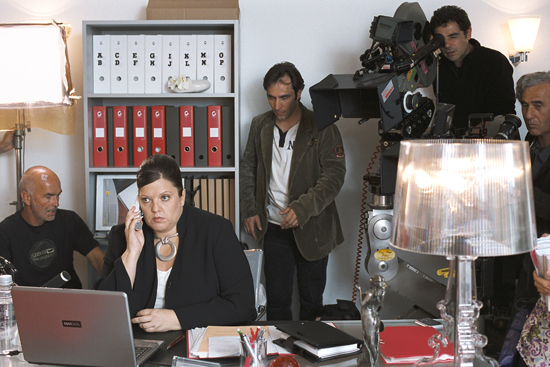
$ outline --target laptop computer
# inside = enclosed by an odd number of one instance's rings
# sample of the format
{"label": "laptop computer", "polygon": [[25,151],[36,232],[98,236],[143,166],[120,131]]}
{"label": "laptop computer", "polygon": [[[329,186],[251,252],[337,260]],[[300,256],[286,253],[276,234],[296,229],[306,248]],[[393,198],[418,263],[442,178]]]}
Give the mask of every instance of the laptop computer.
{"label": "laptop computer", "polygon": [[[153,354],[163,346],[164,341],[138,339],[134,340],[130,319],[127,295],[122,292],[16,286],[11,289],[24,359],[32,363],[79,366],[124,367],[142,366]],[[137,349],[140,354],[136,359]]]}

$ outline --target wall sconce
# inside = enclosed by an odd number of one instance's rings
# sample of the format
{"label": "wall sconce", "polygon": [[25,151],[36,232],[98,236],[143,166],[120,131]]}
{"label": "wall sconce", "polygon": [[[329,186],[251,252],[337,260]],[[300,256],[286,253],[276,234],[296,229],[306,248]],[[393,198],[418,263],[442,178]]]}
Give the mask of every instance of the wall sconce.
{"label": "wall sconce", "polygon": [[522,17],[508,20],[509,25],[516,53],[509,56],[511,62],[516,66],[521,62],[527,61],[527,53],[532,51],[536,38],[541,19],[540,17]]}
{"label": "wall sconce", "polygon": [[0,118],[0,130],[15,130],[14,141],[16,160],[17,199],[15,203],[17,211],[22,208],[19,182],[24,171],[23,156],[25,130],[30,131],[30,126],[44,129],[61,134],[70,135],[74,134],[76,118],[76,107],[74,91],[72,83],[66,42],[71,30],[70,25],[53,22],[48,23],[0,24],[0,44],[4,56],[0,60]]}

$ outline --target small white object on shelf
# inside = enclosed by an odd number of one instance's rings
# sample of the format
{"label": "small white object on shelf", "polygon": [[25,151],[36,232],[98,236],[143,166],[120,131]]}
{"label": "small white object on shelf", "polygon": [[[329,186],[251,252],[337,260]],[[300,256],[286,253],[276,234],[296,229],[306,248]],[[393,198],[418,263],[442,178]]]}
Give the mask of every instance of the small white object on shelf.
{"label": "small white object on shelf", "polygon": [[189,76],[181,75],[176,78],[172,77],[168,80],[168,86],[171,92],[180,93],[195,93],[204,91],[210,88],[211,83],[207,80],[191,80]]}

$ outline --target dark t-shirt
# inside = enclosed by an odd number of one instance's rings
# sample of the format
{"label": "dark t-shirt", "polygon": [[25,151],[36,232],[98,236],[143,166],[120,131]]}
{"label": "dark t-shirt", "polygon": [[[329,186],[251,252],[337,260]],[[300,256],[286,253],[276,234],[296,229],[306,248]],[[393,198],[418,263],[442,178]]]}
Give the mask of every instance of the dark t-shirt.
{"label": "dark t-shirt", "polygon": [[18,272],[14,280],[18,285],[41,286],[63,271],[67,271],[71,276],[71,280],[65,284],[65,288],[82,288],[82,284],[75,271],[73,264],[73,252],[77,251],[85,256],[99,244],[95,239],[83,220],[73,211],[58,209],[54,220],[38,226],[30,226],[22,217],[20,211],[4,219],[0,224],[0,255],[13,263]]}

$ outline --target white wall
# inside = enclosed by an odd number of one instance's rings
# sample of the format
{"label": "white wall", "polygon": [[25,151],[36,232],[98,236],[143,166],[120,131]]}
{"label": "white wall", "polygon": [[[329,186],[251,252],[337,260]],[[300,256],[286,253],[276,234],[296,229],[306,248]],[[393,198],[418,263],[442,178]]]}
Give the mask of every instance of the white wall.
{"label": "white wall", "polygon": [[[261,84],[265,72],[275,63],[286,60],[294,63],[303,74],[307,89],[329,74],[350,74],[360,67],[359,57],[371,43],[368,34],[373,17],[379,15],[392,16],[402,1],[390,0],[382,2],[359,0],[240,0],[241,18],[241,144],[245,143],[251,118],[269,108]],[[325,303],[334,303],[336,299],[351,299],[353,272],[357,247],[362,179],[378,141],[375,123],[367,123],[361,126],[351,120],[337,122],[344,139],[348,169],[344,186],[337,199],[346,241],[331,254],[329,264],[329,279],[325,294]],[[118,20],[145,19],[146,0],[89,1],[79,0],[0,0],[0,22],[13,22],[54,19],[59,22],[72,23],[73,31],[69,41],[71,68],[77,94],[82,95],[82,20]],[[549,69],[550,49],[545,37],[550,31],[550,0],[531,0],[525,3],[512,0],[463,0],[455,2],[468,12],[473,25],[473,36],[483,44],[507,54],[512,45],[506,20],[513,15],[539,14],[543,17],[534,51],[529,56],[529,61],[515,68],[514,79],[526,73]],[[82,108],[80,104],[78,113],[76,135],[62,136],[35,128],[27,137],[26,167],[38,164],[47,165],[57,172],[62,181],[63,192],[61,206],[85,216],[84,167]],[[12,213],[14,209],[6,204],[15,198],[15,173],[14,152],[0,156],[2,175],[0,189],[0,219]],[[420,3],[428,20],[435,9],[445,3],[438,0],[427,0]],[[366,286],[367,279],[363,266],[364,251],[362,252],[360,285]],[[309,92],[305,91],[302,98],[303,103],[311,108]],[[22,76],[22,80],[27,80],[38,76]],[[84,261],[80,258],[79,263],[84,270]]]}

